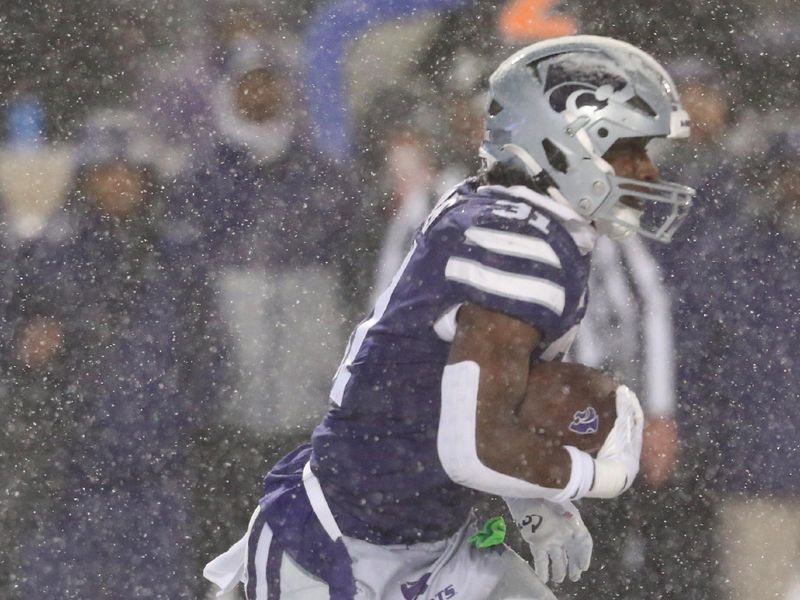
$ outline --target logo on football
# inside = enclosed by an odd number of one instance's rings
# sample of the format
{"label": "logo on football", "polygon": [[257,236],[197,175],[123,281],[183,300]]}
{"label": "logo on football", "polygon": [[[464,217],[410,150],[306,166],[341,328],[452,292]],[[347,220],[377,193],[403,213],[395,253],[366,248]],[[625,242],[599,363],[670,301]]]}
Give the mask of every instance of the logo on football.
{"label": "logo on football", "polygon": [[568,427],[569,430],[580,435],[584,435],[593,434],[597,432],[599,428],[599,416],[594,408],[590,406],[584,410],[576,411],[571,422]]}
{"label": "logo on football", "polygon": [[534,433],[557,445],[574,446],[581,450],[592,453],[600,449],[616,418],[615,401],[615,392],[618,385],[613,378],[599,370],[581,364],[558,362],[546,362],[534,365],[530,370],[525,397],[517,410],[518,419]]}

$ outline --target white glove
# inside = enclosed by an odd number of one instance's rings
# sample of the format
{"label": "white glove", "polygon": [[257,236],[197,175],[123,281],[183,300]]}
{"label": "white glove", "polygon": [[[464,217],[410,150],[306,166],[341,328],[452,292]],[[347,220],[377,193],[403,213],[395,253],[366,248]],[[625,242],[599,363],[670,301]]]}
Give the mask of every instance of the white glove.
{"label": "white glove", "polygon": [[585,497],[610,498],[618,496],[630,487],[639,471],[644,421],[643,413],[637,397],[627,386],[619,386],[616,391],[616,420],[595,460],[594,484]]}
{"label": "white glove", "polygon": [[541,499],[504,498],[524,540],[529,544],[533,556],[536,575],[546,584],[551,569],[553,582],[559,583],[563,581],[567,573],[572,581],[577,581],[589,565],[593,546],[592,537],[583,522],[578,511],[571,502],[560,504]]}

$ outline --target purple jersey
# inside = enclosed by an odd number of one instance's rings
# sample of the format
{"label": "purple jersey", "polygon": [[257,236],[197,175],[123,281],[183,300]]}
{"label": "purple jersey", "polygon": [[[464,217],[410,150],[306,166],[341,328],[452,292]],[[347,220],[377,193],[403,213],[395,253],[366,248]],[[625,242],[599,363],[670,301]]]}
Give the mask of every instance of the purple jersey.
{"label": "purple jersey", "polygon": [[480,187],[470,179],[440,201],[416,235],[410,251],[388,289],[380,296],[370,317],[354,331],[344,359],[335,378],[331,395],[332,408],[313,434],[311,464],[343,534],[379,544],[411,543],[443,539],[458,529],[466,519],[477,492],[453,483],[442,469],[437,451],[442,376],[455,330],[455,311],[464,303],[476,304],[515,317],[539,329],[543,340],[531,360],[559,360],[584,313],[589,269],[589,248],[579,244],[580,237],[594,241],[587,223],[570,210],[524,188]]}

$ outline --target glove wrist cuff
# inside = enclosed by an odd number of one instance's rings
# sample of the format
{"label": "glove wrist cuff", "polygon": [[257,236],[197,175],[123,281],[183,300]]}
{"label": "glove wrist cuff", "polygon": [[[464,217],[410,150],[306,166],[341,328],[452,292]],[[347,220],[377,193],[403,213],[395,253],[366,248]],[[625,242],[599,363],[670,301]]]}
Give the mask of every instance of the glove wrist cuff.
{"label": "glove wrist cuff", "polygon": [[585,496],[589,498],[613,498],[618,496],[627,489],[628,479],[625,467],[617,461],[604,459],[594,459],[594,481]]}
{"label": "glove wrist cuff", "polygon": [[571,471],[569,481],[563,491],[564,497],[561,501],[568,500],[575,500],[586,496],[592,487],[592,483],[595,477],[595,470],[594,461],[588,453],[584,452],[573,446],[565,446],[564,449],[569,453],[571,460]]}

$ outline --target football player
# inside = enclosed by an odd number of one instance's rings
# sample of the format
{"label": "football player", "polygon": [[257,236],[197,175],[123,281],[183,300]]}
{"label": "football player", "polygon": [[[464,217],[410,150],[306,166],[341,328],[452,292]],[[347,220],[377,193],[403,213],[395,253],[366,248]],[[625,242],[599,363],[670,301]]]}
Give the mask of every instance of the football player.
{"label": "football player", "polygon": [[[636,232],[667,242],[688,212],[693,190],[660,180],[645,148],[652,138],[682,138],[688,136],[688,120],[669,75],[652,57],[626,43],[603,37],[573,35],[525,47],[502,63],[491,77],[482,172],[442,197],[419,230],[404,261],[366,320],[355,329],[332,385],[329,411],[307,443],[286,456],[266,475],[265,491],[244,538],[206,567],[205,576],[227,591],[243,580],[248,599],[415,599],[554,598],[542,581],[578,577],[589,565],[592,541],[571,501],[580,498],[612,498],[627,490],[638,472],[643,418],[637,398],[623,385],[616,390],[617,418],[597,457],[533,434],[515,418],[515,409],[525,397],[530,365],[563,358],[585,311],[591,251],[598,235],[621,238]],[[470,512],[479,494],[503,495],[533,552],[537,574],[503,544],[503,523],[493,520],[480,529]]]}

